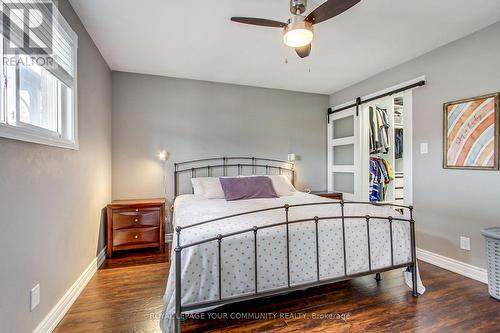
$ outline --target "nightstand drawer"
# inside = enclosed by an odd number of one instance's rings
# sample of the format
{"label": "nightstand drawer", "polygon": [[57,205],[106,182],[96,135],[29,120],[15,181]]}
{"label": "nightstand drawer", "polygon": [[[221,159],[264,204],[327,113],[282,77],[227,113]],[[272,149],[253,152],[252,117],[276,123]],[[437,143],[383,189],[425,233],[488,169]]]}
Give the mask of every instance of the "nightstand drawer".
{"label": "nightstand drawer", "polygon": [[148,227],[159,227],[160,215],[160,209],[148,209],[150,210],[142,209],[134,209],[132,210],[123,210],[119,211],[115,210],[113,212],[113,229],[115,230],[131,228]]}
{"label": "nightstand drawer", "polygon": [[159,227],[154,227],[152,228],[139,228],[133,229],[115,230],[113,237],[113,246],[116,247],[120,246],[147,243],[159,243]]}

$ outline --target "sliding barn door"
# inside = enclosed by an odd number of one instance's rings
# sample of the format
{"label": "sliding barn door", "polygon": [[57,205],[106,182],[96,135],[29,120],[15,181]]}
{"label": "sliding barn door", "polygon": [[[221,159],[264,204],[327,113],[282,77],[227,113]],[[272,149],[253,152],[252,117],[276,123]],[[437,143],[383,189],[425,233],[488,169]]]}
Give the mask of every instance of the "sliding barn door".
{"label": "sliding barn door", "polygon": [[360,117],[356,115],[356,109],[352,108],[343,111],[331,114],[327,132],[328,134],[327,144],[328,150],[328,191],[341,192],[346,200],[361,200],[361,191],[360,144],[361,140],[360,135]]}

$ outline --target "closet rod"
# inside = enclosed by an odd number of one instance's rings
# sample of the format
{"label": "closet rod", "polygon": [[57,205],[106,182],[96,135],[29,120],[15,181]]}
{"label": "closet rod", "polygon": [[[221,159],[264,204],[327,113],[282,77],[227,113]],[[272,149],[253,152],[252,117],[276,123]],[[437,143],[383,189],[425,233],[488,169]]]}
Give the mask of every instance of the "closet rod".
{"label": "closet rod", "polygon": [[356,98],[356,102],[350,105],[334,110],[331,108],[328,109],[328,123],[329,121],[329,116],[332,114],[346,110],[353,107],[356,107],[356,115],[358,115],[359,107],[359,105],[366,103],[385,97],[402,92],[406,90],[422,86],[426,84],[426,80],[422,80],[415,83],[387,92],[383,94],[372,97],[362,101],[361,97]]}

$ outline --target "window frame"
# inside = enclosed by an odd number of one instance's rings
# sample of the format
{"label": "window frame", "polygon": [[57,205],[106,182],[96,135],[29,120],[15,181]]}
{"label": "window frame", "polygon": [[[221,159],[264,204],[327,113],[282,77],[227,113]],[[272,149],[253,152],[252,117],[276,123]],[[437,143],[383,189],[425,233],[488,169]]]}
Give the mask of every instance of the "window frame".
{"label": "window frame", "polygon": [[[50,146],[75,150],[79,150],[78,129],[78,77],[77,54],[78,49],[77,42],[78,39],[75,33],[71,31],[75,36],[75,43],[73,55],[74,73],[70,97],[72,101],[68,110],[58,110],[58,132],[20,121],[19,107],[17,104],[19,101],[19,65],[16,66],[16,83],[8,82],[7,77],[6,69],[3,62],[3,58],[5,54],[5,41],[4,37],[0,35],[0,55],[2,59],[0,67],[0,138],[4,138],[22,141]],[[7,110],[8,90],[12,84],[15,84],[16,106],[16,125],[9,124]],[[68,95],[60,92],[63,90],[59,86],[57,104],[59,108],[64,104],[68,105],[67,101]],[[61,23],[65,29],[71,29],[64,19]],[[50,73],[63,84],[64,84],[56,75]],[[71,133],[71,139],[68,138],[68,133]],[[58,13],[58,17],[62,18],[62,14]]]}

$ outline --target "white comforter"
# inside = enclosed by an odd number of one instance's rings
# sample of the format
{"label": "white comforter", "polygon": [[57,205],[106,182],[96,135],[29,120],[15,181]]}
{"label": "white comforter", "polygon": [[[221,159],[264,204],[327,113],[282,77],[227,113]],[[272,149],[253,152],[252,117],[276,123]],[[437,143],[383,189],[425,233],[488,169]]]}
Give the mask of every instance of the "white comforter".
{"label": "white comforter", "polygon": [[[214,218],[263,208],[304,203],[323,202],[331,200],[313,195],[298,192],[291,196],[272,199],[257,199],[228,202],[222,199],[205,199],[192,195],[182,195],[175,200],[174,219],[176,226],[184,226]],[[182,304],[185,305],[219,299],[218,277],[218,261],[217,240],[182,250]],[[254,268],[254,232],[250,232],[222,239],[222,299],[255,293]],[[284,225],[258,231],[257,244],[258,265],[257,270],[258,274],[257,283],[259,292],[287,287],[286,240],[286,230]],[[290,280],[292,285],[316,281],[317,277],[315,226],[314,222],[292,224],[289,226],[290,256]],[[280,209],[230,218],[181,231],[181,245],[241,230],[285,221],[284,209]],[[321,220],[318,225],[319,239],[320,280],[328,279],[344,275],[342,228],[340,220]],[[345,219],[347,271],[348,275],[369,270],[366,219]],[[383,268],[391,265],[389,221],[385,220],[370,219],[370,248],[372,269]],[[393,221],[394,265],[411,262],[410,229],[407,222]],[[175,310],[175,291],[174,252],[172,252],[172,264],[169,274],[161,325],[163,332],[171,332]],[[341,205],[319,205],[289,208],[289,221],[314,217],[341,216]],[[370,205],[345,204],[345,216],[386,216],[403,217],[400,213],[388,207],[378,207]],[[419,283],[419,291],[423,293],[424,287]]]}

